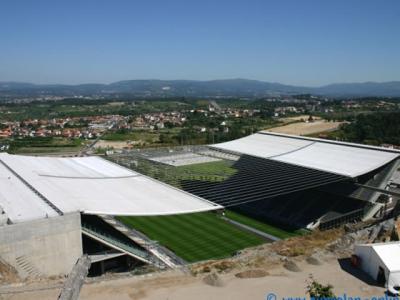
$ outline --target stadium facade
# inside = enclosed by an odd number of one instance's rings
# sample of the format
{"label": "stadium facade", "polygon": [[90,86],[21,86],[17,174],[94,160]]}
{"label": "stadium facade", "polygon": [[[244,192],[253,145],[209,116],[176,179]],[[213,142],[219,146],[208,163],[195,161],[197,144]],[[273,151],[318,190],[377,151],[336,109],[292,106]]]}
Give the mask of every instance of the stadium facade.
{"label": "stadium facade", "polygon": [[[400,165],[399,158],[400,152],[392,149],[278,134],[260,132],[238,140],[209,146],[206,150],[190,155],[184,154],[185,164],[189,164],[192,156],[196,161],[231,160],[237,172],[225,180],[211,184],[206,181],[185,179],[181,182],[182,190],[146,176],[99,157],[55,158],[0,154],[0,259],[15,268],[22,277],[61,275],[67,274],[80,256],[85,253],[91,257],[93,274],[101,274],[110,269],[131,269],[136,266],[149,265],[159,268],[172,268],[181,266],[185,263],[171,251],[155,243],[143,234],[120,223],[114,216],[145,216],[168,215],[220,210],[227,208],[237,209],[257,218],[264,218],[296,227],[324,229],[351,221],[372,218],[387,208],[391,198],[382,199],[382,195],[389,195],[388,183]],[[157,157],[156,164],[181,165],[175,152],[173,159]],[[130,165],[138,164],[136,158]]]}
{"label": "stadium facade", "polygon": [[[235,165],[238,170],[237,174],[213,189],[229,196],[216,199],[198,190],[198,195],[225,206],[232,206],[256,216],[294,227],[316,228],[325,229],[348,222],[368,219],[396,208],[399,193],[390,193],[389,186],[392,178],[400,167],[400,150],[350,143],[267,132],[261,132],[236,140],[210,146],[216,151],[238,156]],[[235,189],[242,192],[232,194]],[[245,180],[252,177],[251,181]]]}
{"label": "stadium facade", "polygon": [[160,267],[172,267],[179,264],[169,252],[153,245],[151,241],[137,231],[129,230],[110,216],[147,216],[192,213],[221,209],[220,205],[208,201],[98,157],[58,158],[19,156],[2,153],[0,157],[0,214],[1,218],[0,235],[0,256],[2,260],[16,268],[23,277],[41,274],[48,276],[66,274],[81,255],[86,252],[91,255],[92,263],[99,262],[99,274],[114,260],[128,260],[127,264],[150,264]]}

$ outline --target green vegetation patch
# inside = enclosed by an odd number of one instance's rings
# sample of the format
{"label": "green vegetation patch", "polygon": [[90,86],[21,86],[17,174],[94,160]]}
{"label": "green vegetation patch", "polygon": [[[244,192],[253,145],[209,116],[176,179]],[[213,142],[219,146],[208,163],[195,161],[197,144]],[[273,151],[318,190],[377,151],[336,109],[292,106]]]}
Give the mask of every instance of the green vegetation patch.
{"label": "green vegetation patch", "polygon": [[[130,141],[139,140],[139,134],[131,132],[127,133],[111,132],[113,133],[108,133],[101,137],[103,138],[100,139],[111,141],[125,141],[132,140]],[[158,139],[158,136],[157,137]]]}
{"label": "green vegetation patch", "polygon": [[[137,130],[133,131],[123,130],[119,130],[115,132],[110,132],[106,134],[100,139],[110,141],[131,141],[140,142],[142,147],[143,146],[149,147],[156,146],[178,145],[178,142],[176,138],[177,133],[182,129],[178,128],[172,128],[174,129],[149,130]],[[136,147],[140,147],[137,144]]]}
{"label": "green vegetation patch", "polygon": [[386,143],[391,144],[400,145],[400,112],[389,112],[385,113],[381,112],[379,113],[361,114],[357,115],[351,123],[344,124],[336,131],[327,135],[331,139],[373,145],[380,145]]}
{"label": "green vegetation patch", "polygon": [[218,259],[231,256],[239,250],[264,243],[263,239],[253,234],[243,231],[219,218],[215,213],[208,212],[202,213],[168,216],[146,217],[117,217],[125,224],[144,233],[152,239],[157,241],[171,250],[184,259],[189,262],[193,262],[211,259]]}
{"label": "green vegetation patch", "polygon": [[11,153],[40,153],[61,152],[76,151],[80,149],[83,145],[83,141],[80,139],[73,139],[57,137],[25,137],[23,138],[16,138],[9,141]]}
{"label": "green vegetation patch", "polygon": [[202,163],[183,166],[178,167],[176,168],[180,171],[187,172],[192,174],[201,175],[218,175],[229,176],[234,175],[237,171],[236,169],[232,167],[232,163],[227,161],[216,161],[214,162]]}

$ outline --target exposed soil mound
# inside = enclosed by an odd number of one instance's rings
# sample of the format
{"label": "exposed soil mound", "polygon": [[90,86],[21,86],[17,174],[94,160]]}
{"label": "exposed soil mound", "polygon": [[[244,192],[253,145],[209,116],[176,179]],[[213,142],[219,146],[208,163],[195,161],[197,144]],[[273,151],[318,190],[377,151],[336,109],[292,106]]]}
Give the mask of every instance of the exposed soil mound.
{"label": "exposed soil mound", "polygon": [[208,285],[216,287],[222,287],[224,285],[222,280],[221,279],[216,273],[213,273],[208,275],[203,278],[203,282]]}
{"label": "exposed soil mound", "polygon": [[249,270],[237,273],[236,275],[235,273],[235,277],[240,278],[259,278],[264,277],[270,274],[267,271],[259,269],[255,269],[253,270]]}
{"label": "exposed soil mound", "polygon": [[220,261],[211,261],[203,263],[198,264],[191,267],[191,272],[195,275],[203,273],[209,273],[213,272],[222,273],[228,272],[237,266],[234,262],[227,260],[222,260]]}
{"label": "exposed soil mound", "polygon": [[317,249],[323,249],[329,244],[338,239],[344,232],[340,229],[331,229],[333,230],[322,231],[315,231],[307,235],[303,236],[296,237],[281,241],[271,244],[271,250],[276,252],[277,254],[288,257],[294,257],[304,255],[309,255]]}
{"label": "exposed soil mound", "polygon": [[288,270],[294,272],[301,272],[301,270],[296,263],[290,260],[289,260],[285,262],[283,266]]}
{"label": "exposed soil mound", "polygon": [[313,256],[310,256],[306,258],[306,262],[312,265],[322,265],[322,262],[317,258]]}
{"label": "exposed soil mound", "polygon": [[15,269],[6,263],[2,261],[0,261],[0,284],[3,283],[13,283],[19,281],[19,277]]}

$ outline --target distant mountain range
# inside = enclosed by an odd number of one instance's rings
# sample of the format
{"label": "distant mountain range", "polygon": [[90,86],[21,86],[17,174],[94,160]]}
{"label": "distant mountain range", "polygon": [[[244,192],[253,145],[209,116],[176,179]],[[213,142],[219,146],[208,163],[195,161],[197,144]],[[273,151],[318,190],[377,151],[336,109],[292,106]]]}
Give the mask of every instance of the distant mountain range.
{"label": "distant mountain range", "polygon": [[131,80],[121,81],[109,84],[82,84],[78,85],[46,84],[36,84],[17,82],[0,82],[0,95],[57,95],[61,96],[94,95],[111,95],[116,94],[141,96],[146,97],[152,97],[161,96],[165,97],[174,96],[197,97],[258,97],[278,95],[309,94],[336,97],[358,97],[371,96],[394,97],[400,96],[400,81],[385,82],[345,83],[334,84],[318,87],[307,87],[287,85],[256,80],[240,79],[228,79],[224,80],[197,81],[191,80]]}

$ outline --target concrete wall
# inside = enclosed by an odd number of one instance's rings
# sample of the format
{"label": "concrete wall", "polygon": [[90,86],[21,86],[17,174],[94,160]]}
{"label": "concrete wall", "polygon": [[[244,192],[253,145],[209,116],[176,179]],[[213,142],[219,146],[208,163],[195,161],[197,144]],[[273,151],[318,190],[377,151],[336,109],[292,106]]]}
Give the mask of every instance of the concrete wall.
{"label": "concrete wall", "polygon": [[372,246],[364,245],[356,245],[354,251],[355,254],[360,258],[361,258],[361,263],[360,268],[366,273],[374,280],[376,281],[379,270],[379,266],[383,268],[385,272],[386,280],[389,276],[389,272],[390,273],[387,267],[381,260],[379,256],[375,251]]}
{"label": "concrete wall", "polygon": [[82,254],[82,245],[80,213],[72,213],[62,216],[44,219],[3,226],[0,227],[0,257],[6,262],[15,268],[22,278],[41,276],[55,276],[68,274],[78,259]]}

